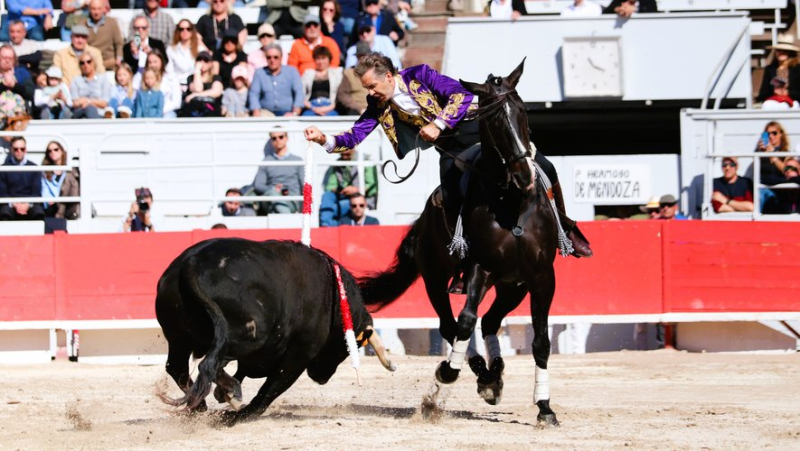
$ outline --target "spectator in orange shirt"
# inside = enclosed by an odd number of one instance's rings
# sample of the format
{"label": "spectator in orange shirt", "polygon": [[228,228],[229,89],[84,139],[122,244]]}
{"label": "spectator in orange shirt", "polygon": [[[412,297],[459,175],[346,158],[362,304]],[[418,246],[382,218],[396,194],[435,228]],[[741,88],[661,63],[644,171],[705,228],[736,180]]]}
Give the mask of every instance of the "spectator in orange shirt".
{"label": "spectator in orange shirt", "polygon": [[297,68],[299,73],[303,74],[306,70],[315,68],[315,62],[312,53],[314,49],[319,46],[323,46],[329,49],[331,53],[331,67],[339,67],[341,56],[339,48],[337,44],[332,38],[322,35],[321,30],[319,17],[310,14],[305,17],[304,24],[304,36],[295,40],[288,56],[288,65]]}

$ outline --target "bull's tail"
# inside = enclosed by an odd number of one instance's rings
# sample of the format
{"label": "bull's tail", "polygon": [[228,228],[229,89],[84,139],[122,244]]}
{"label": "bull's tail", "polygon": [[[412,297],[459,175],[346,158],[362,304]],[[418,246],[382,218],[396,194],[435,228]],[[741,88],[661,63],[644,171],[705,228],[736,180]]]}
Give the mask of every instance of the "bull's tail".
{"label": "bull's tail", "polygon": [[190,256],[181,268],[179,279],[180,290],[184,295],[184,301],[186,308],[203,308],[207,314],[213,326],[214,335],[210,346],[198,368],[198,374],[194,383],[182,399],[175,400],[175,405],[185,405],[188,410],[193,410],[197,408],[211,391],[212,383],[216,378],[218,372],[224,363],[221,359],[227,346],[229,331],[229,324],[218,304],[206,294],[200,285],[196,258]]}
{"label": "bull's tail", "polygon": [[376,311],[392,303],[406,291],[419,276],[420,272],[415,260],[415,252],[418,232],[420,225],[419,219],[410,228],[397,250],[395,260],[392,266],[384,271],[364,276],[358,280],[364,302],[372,311]]}

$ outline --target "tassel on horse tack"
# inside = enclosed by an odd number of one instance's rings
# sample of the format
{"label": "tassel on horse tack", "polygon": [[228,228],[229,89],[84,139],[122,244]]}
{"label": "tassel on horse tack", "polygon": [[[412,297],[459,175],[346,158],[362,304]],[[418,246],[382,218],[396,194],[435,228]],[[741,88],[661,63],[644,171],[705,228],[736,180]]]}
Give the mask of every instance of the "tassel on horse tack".
{"label": "tassel on horse tack", "polygon": [[457,252],[460,259],[464,259],[466,257],[468,249],[468,244],[463,236],[462,211],[460,209],[452,240],[448,247],[449,254],[452,255]]}
{"label": "tassel on horse tack", "polygon": [[560,252],[565,258],[574,252],[574,247],[572,246],[572,242],[568,237],[561,224],[558,210],[555,201],[551,182],[539,165],[534,163],[534,165],[546,190],[547,196],[555,217],[558,233],[558,243]]}

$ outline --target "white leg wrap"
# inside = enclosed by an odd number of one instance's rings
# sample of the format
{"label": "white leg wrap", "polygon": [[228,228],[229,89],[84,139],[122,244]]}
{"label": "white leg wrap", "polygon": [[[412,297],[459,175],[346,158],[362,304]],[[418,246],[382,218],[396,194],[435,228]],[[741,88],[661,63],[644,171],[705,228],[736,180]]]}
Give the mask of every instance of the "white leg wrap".
{"label": "white leg wrap", "polygon": [[487,352],[487,359],[490,364],[495,358],[501,357],[501,349],[499,340],[497,335],[489,335],[485,337],[485,344]]}
{"label": "white leg wrap", "polygon": [[536,365],[535,372],[534,403],[544,400],[550,400],[549,385],[549,374],[548,370],[543,369],[537,366]]}
{"label": "white leg wrap", "polygon": [[461,369],[464,360],[465,354],[469,344],[469,340],[461,341],[457,340],[454,345],[449,357],[448,360],[452,369],[459,370]]}

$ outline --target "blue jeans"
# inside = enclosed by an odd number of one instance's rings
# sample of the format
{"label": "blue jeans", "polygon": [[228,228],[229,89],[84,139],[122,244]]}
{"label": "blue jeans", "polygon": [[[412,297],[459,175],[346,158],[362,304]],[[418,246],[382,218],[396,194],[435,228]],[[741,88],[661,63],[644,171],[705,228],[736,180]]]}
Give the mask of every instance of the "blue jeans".
{"label": "blue jeans", "polygon": [[118,108],[122,106],[129,108],[131,116],[133,115],[133,101],[129,98],[125,97],[121,102],[116,98],[111,98],[108,103],[108,106],[112,108],[116,116],[118,116]]}
{"label": "blue jeans", "polygon": [[[315,98],[310,101],[311,107],[316,107],[331,106],[331,101],[327,98]],[[310,109],[307,109],[302,112],[301,116],[316,116],[317,114]],[[334,109],[328,113],[324,116],[338,116],[338,114]]]}
{"label": "blue jeans", "polygon": [[342,215],[349,210],[350,202],[349,198],[338,199],[337,194],[331,191],[326,191],[322,197],[319,209],[320,213],[320,218],[319,223],[320,227],[329,227],[338,226]]}

